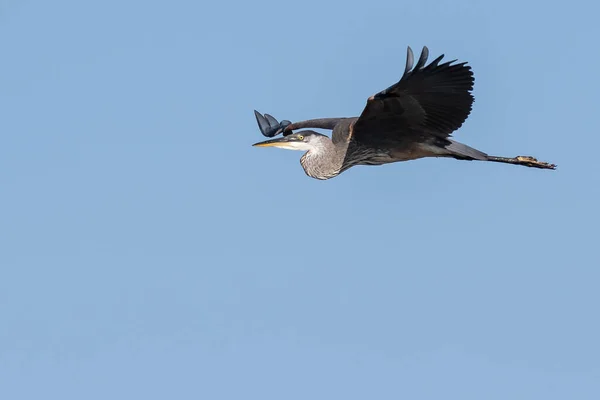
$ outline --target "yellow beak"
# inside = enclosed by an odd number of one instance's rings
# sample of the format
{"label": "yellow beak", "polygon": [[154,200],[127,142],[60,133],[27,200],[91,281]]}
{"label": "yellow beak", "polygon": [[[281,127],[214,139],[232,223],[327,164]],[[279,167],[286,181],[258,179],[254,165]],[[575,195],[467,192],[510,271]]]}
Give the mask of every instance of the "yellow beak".
{"label": "yellow beak", "polygon": [[286,148],[290,148],[290,144],[289,146],[290,140],[286,137],[280,137],[282,138],[273,139],[253,144],[252,146],[257,147],[271,147]]}

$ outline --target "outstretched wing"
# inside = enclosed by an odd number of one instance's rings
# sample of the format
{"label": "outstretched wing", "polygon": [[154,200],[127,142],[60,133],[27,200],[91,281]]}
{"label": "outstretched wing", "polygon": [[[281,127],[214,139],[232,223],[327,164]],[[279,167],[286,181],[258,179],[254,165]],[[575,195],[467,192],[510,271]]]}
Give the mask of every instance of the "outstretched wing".
{"label": "outstretched wing", "polygon": [[408,46],[406,66],[403,76],[397,83],[369,98],[365,108],[353,127],[352,136],[354,140],[375,146],[398,141],[417,140],[421,137],[437,136],[445,138],[462,125],[470,113],[474,99],[471,93],[475,81],[470,67],[463,63],[450,65],[457,60],[439,64],[444,54],[425,66],[429,54],[427,47],[423,48],[421,55],[413,70],[414,59],[412,50]]}

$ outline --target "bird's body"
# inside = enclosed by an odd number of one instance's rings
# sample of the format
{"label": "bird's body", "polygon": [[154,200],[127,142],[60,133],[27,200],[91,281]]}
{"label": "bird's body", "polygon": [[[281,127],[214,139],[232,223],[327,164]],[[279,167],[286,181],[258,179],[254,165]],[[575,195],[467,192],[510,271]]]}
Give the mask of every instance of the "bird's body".
{"label": "bird's body", "polygon": [[[305,151],[300,163],[308,176],[321,180],[333,178],[354,165],[379,165],[428,157],[450,157],[458,159],[502,162],[540,168],[555,169],[554,165],[537,161],[531,157],[504,158],[491,156],[449,138],[453,131],[461,127],[469,114],[474,100],[471,94],[474,80],[471,68],[462,63],[453,65],[449,62],[439,65],[442,55],[425,67],[428,51],[425,46],[414,70],[412,52],[409,46],[405,72],[399,82],[369,98],[360,117],[315,119],[293,123],[286,121],[279,123],[267,114],[263,116],[255,112],[257,120],[264,135],[271,137],[283,131],[284,137],[254,144],[263,147],[271,146]],[[316,128],[333,130],[331,138],[311,130],[292,132],[303,128]]]}

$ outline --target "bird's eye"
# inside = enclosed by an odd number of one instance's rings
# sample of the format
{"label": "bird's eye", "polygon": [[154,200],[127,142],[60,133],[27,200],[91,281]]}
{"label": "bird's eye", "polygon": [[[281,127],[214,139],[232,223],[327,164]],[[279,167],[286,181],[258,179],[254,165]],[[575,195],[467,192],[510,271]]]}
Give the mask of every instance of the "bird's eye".
{"label": "bird's eye", "polygon": [[300,140],[303,140],[304,138],[304,136],[303,135],[299,135],[296,137]]}

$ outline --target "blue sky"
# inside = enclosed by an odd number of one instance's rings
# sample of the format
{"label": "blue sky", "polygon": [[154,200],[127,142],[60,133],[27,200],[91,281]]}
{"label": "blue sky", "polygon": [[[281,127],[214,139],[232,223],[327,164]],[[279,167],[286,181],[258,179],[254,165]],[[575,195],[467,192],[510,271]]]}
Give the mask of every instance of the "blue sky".
{"label": "blue sky", "polygon": [[[598,208],[600,200],[597,159],[600,142],[597,123],[600,60],[596,3],[579,1],[555,3],[536,1],[305,1],[301,2],[77,1],[0,1],[0,327],[0,397],[8,399],[187,399],[567,399],[600,399]],[[359,114],[369,96],[397,81],[403,70],[407,45],[471,63],[476,77],[474,110],[455,138],[496,156],[532,155],[560,166],[555,172],[505,165],[430,159],[377,167],[356,167],[324,183],[306,177],[299,164],[300,152],[252,148],[261,139],[252,109],[290,120]]]}

